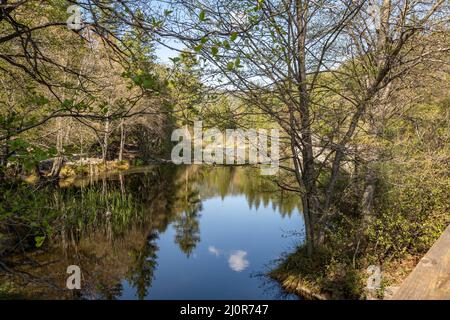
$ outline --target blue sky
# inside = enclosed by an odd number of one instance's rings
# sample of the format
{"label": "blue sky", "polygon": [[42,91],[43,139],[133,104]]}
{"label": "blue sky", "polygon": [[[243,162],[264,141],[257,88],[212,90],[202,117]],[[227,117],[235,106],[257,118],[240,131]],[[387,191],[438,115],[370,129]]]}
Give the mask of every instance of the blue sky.
{"label": "blue sky", "polygon": [[[179,54],[180,53],[175,50],[173,50],[164,46],[160,44],[158,44],[156,48],[156,54],[159,60],[163,63],[171,63],[170,58],[173,58],[178,56]],[[174,40],[169,40],[167,41],[166,41],[169,46],[180,50],[184,48],[184,45]]]}

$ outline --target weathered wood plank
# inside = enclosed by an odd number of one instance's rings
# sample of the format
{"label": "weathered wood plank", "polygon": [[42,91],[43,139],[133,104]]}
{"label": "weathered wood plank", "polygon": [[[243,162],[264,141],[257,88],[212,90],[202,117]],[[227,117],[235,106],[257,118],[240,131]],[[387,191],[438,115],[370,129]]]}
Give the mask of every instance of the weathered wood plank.
{"label": "weathered wood plank", "polygon": [[416,267],[400,287],[391,299],[394,300],[450,300],[450,225],[436,242],[430,250],[420,261]]}

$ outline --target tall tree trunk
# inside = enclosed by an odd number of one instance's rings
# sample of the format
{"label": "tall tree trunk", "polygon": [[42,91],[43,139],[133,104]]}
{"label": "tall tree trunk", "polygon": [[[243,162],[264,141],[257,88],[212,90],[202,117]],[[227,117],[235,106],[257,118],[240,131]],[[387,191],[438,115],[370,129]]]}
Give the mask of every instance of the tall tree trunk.
{"label": "tall tree trunk", "polygon": [[314,218],[312,209],[310,205],[311,201],[310,197],[306,194],[302,197],[303,214],[305,223],[306,243],[307,253],[310,258],[312,256],[316,248],[317,244],[316,243],[314,227],[315,228],[314,222]]}
{"label": "tall tree trunk", "polygon": [[[304,186],[304,194],[302,198],[303,208],[305,219],[307,238],[307,244],[308,254],[312,255],[314,250],[317,245],[317,239],[321,239],[315,236],[315,231],[318,227],[316,224],[319,211],[319,206],[316,187],[316,178],[314,156],[312,138],[310,112],[310,102],[307,82],[306,63],[306,43],[308,19],[308,6],[307,2],[296,0],[296,20],[298,36],[296,41],[297,49],[297,55],[296,59],[298,72],[297,81],[299,96],[299,105],[298,110],[300,113],[300,133],[301,143],[297,138],[297,132],[294,133],[295,149],[300,149],[302,154],[301,165],[297,162],[296,171],[301,171],[301,178],[297,174],[297,179],[300,185]],[[298,154],[295,150],[294,159],[298,159]]]}
{"label": "tall tree trunk", "polygon": [[362,200],[361,207],[363,223],[366,227],[372,222],[374,217],[373,202],[374,197],[375,193],[375,186],[377,181],[376,174],[371,168],[367,168],[365,176],[365,185],[364,192],[362,196]]}
{"label": "tall tree trunk", "polygon": [[[105,121],[104,131],[104,135],[102,153],[102,159],[105,166],[105,171],[107,168],[106,169],[107,164],[107,159],[109,144],[109,138],[110,122],[109,118]],[[109,112],[108,115],[109,116]]]}
{"label": "tall tree trunk", "polygon": [[125,141],[124,121],[124,120],[125,119],[122,119],[120,125],[120,132],[121,136],[120,141],[119,153],[118,157],[119,161],[123,161],[123,157]]}
{"label": "tall tree trunk", "polygon": [[62,118],[58,118],[58,127],[56,143],[57,155],[53,163],[50,175],[53,178],[58,178],[60,174],[63,164],[63,141],[64,139],[63,122]]}
{"label": "tall tree trunk", "polygon": [[307,254],[311,257],[314,252],[315,248],[314,222],[312,213],[313,213],[310,207],[311,200],[310,198],[311,194],[307,191],[302,177],[303,175],[301,168],[301,160],[299,157],[299,150],[295,142],[291,141],[291,153],[292,151],[296,178],[299,185],[304,186],[305,191],[301,198],[302,202],[302,209],[304,218],[305,226],[305,237],[306,235],[305,243],[307,250]]}

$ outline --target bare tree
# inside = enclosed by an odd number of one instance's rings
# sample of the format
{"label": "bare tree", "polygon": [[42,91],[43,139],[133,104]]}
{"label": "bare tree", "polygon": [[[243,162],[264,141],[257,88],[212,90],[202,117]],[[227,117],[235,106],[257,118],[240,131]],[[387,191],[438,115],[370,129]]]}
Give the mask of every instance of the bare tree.
{"label": "bare tree", "polygon": [[343,168],[354,150],[352,141],[369,112],[389,84],[403,76],[435,52],[449,50],[437,42],[434,48],[425,45],[424,41],[429,35],[441,31],[449,10],[445,1],[424,2],[412,1],[384,1],[377,3],[366,1],[337,1],[273,0],[255,1],[171,1],[174,15],[169,15],[159,33],[176,37],[201,56],[205,64],[205,72],[211,76],[205,79],[209,84],[229,94],[234,94],[252,106],[256,106],[278,123],[288,138],[291,151],[291,166],[284,166],[296,175],[298,186],[288,188],[301,192],[308,239],[308,251],[312,253],[314,246],[322,242],[324,236],[323,227],[329,217],[333,215],[333,200],[336,196],[336,185]]}

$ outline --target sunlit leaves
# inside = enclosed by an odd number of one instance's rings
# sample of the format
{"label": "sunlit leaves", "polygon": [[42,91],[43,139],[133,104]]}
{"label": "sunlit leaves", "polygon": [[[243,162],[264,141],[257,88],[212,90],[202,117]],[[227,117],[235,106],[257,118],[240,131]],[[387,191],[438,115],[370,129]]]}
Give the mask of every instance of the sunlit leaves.
{"label": "sunlit leaves", "polygon": [[195,45],[194,50],[196,52],[200,52],[202,50],[203,46],[203,44],[200,44],[196,46]]}
{"label": "sunlit leaves", "polygon": [[[163,90],[164,84],[165,83],[161,82],[157,75],[144,73],[140,73],[140,74],[133,76],[132,79],[133,83],[143,88],[143,89],[150,90],[157,92],[159,92]],[[178,61],[180,60],[175,60]]]}
{"label": "sunlit leaves", "polygon": [[199,19],[202,21],[205,21],[206,19],[206,14],[205,10],[202,10],[199,15]]}
{"label": "sunlit leaves", "polygon": [[235,66],[238,68],[243,67],[241,65],[241,61],[240,57],[237,57],[235,61]]}
{"label": "sunlit leaves", "polygon": [[261,10],[263,6],[264,0],[258,0],[258,2],[254,9],[256,11],[257,11]]}
{"label": "sunlit leaves", "polygon": [[227,49],[231,49],[230,43],[226,40],[224,40],[222,44],[223,44],[223,47]]}
{"label": "sunlit leaves", "polygon": [[163,21],[159,20],[157,20],[157,19],[153,17],[151,23],[152,23],[152,27],[156,29],[158,29],[162,27],[163,25]]}
{"label": "sunlit leaves", "polygon": [[36,236],[35,239],[35,247],[38,248],[42,247],[43,243],[44,243],[45,237],[43,236]]}
{"label": "sunlit leaves", "polygon": [[211,52],[214,57],[216,57],[218,55],[219,51],[219,47],[216,45],[217,46],[213,46],[211,49]]}
{"label": "sunlit leaves", "polygon": [[157,82],[155,78],[153,77],[148,77],[144,79],[142,83],[142,87],[146,89],[157,89]]}

